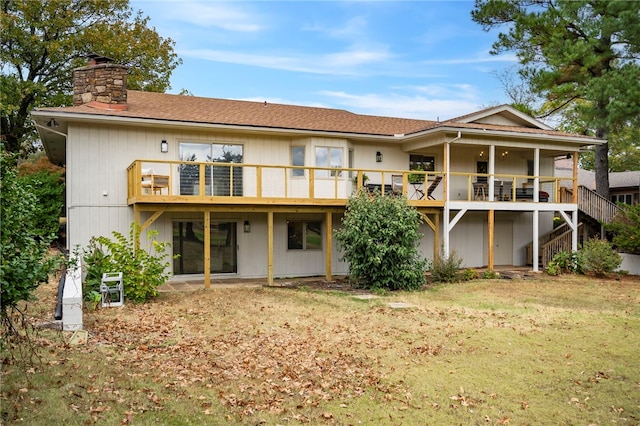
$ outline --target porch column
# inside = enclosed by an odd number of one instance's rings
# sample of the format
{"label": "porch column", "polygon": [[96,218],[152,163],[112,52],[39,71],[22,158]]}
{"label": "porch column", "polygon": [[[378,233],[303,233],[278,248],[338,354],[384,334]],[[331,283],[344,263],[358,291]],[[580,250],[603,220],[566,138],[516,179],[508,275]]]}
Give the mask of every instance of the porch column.
{"label": "porch column", "polygon": [[572,197],[572,203],[577,204],[578,202],[578,176],[579,156],[577,152],[573,154],[573,175],[572,188],[573,192]]}
{"label": "porch column", "polygon": [[540,178],[539,180],[540,168],[540,149],[535,147],[534,154],[534,179],[533,202],[539,202]]}
{"label": "porch column", "polygon": [[494,178],[495,168],[495,147],[493,144],[489,146],[489,156],[488,171],[489,175],[487,181],[487,187],[488,191],[487,193],[489,201],[494,201],[494,184],[495,176]]}
{"label": "porch column", "polygon": [[[445,200],[443,212],[443,244],[442,251],[444,256],[448,257],[450,248],[450,237],[449,233],[450,215],[450,209],[449,205],[450,195],[449,193],[450,189],[449,181],[450,175],[449,171],[450,169],[450,145],[447,141],[444,145],[444,159],[443,163],[444,165],[445,181],[444,194]],[[440,255],[439,246],[434,254],[434,260]]]}
{"label": "porch column", "polygon": [[572,230],[572,252],[576,252],[578,249],[578,212],[579,211],[575,210],[572,213],[572,225],[573,223]]}
{"label": "porch column", "polygon": [[210,212],[206,211],[204,213],[204,280],[205,288],[210,288],[211,280],[211,240],[210,230],[211,226],[210,216]]}
{"label": "porch column", "polygon": [[[137,204],[133,204],[134,212],[134,222],[139,225],[141,220],[141,215],[139,207]],[[136,251],[140,248],[142,231],[134,243],[134,251]],[[69,240],[68,236],[67,238],[67,242]]]}
{"label": "porch column", "polygon": [[536,208],[533,212],[533,222],[532,243],[533,271],[538,273],[539,269],[539,210]]}
{"label": "porch column", "polygon": [[268,285],[273,285],[273,243],[274,239],[273,220],[273,212],[269,211],[267,214],[268,239],[268,268],[267,281]]}
{"label": "porch column", "polygon": [[327,211],[326,216],[326,232],[325,236],[326,244],[326,262],[325,277],[326,281],[332,281],[332,213]]}
{"label": "porch column", "polygon": [[488,244],[489,248],[488,255],[488,269],[493,271],[494,267],[494,238],[495,228],[494,224],[495,220],[495,210],[488,210]]}

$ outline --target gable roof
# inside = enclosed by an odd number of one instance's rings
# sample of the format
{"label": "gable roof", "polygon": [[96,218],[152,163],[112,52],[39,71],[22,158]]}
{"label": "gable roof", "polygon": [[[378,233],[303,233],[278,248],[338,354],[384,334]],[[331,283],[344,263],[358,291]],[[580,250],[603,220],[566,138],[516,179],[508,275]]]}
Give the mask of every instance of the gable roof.
{"label": "gable roof", "polygon": [[545,130],[554,130],[545,124],[507,104],[497,106],[489,108],[448,120],[452,122],[461,123],[492,124],[492,120],[488,120],[491,118],[500,117],[506,122],[510,122],[519,127],[535,128]]}

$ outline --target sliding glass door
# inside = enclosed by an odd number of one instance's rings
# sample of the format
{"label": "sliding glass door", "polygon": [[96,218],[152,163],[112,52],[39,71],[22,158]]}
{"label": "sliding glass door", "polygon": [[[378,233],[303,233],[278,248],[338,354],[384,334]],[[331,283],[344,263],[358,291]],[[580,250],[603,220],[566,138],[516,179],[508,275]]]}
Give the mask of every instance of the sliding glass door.
{"label": "sliding glass door", "polygon": [[[223,144],[180,143],[180,161],[218,163],[243,163],[243,145]],[[212,165],[204,167],[204,195],[211,196],[242,196],[243,171],[241,167],[220,166]],[[199,165],[180,164],[179,168],[180,182],[180,195],[199,195],[199,188],[201,170]]]}
{"label": "sliding glass door", "polygon": [[[174,275],[188,274],[204,274],[204,222],[198,222],[178,221],[173,223],[173,253],[179,255],[173,262]],[[210,245],[211,261],[209,267],[212,274],[237,273],[237,222],[212,222],[210,232]]]}

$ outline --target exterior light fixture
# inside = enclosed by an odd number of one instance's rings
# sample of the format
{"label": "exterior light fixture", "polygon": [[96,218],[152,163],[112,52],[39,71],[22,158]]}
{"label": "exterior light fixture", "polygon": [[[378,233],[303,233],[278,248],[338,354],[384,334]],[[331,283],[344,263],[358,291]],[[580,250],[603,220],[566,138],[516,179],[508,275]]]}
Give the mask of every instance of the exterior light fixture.
{"label": "exterior light fixture", "polygon": [[161,143],[161,152],[163,153],[167,153],[168,151],[168,144],[166,140],[162,140]]}
{"label": "exterior light fixture", "polygon": [[243,227],[244,233],[250,233],[251,231],[251,226],[249,221],[245,219]]}
{"label": "exterior light fixture", "polygon": [[376,162],[378,163],[382,162],[383,158],[382,152],[378,151],[376,153]]}
{"label": "exterior light fixture", "polygon": [[59,123],[53,118],[52,118],[46,123],[47,127],[58,127],[59,125]]}
{"label": "exterior light fixture", "polygon": [[503,151],[505,152],[502,152],[501,156],[503,160],[506,159],[509,154],[509,152],[507,151]]}

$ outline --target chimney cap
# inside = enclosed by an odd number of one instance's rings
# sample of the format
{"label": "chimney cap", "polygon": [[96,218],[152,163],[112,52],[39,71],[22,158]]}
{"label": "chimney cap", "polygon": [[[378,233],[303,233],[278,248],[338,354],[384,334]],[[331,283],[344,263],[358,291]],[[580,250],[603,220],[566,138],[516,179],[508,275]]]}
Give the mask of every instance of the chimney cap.
{"label": "chimney cap", "polygon": [[110,63],[114,62],[115,61],[111,58],[93,53],[91,53],[87,55],[88,61],[95,64]]}

